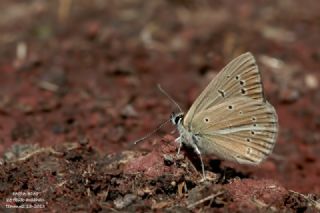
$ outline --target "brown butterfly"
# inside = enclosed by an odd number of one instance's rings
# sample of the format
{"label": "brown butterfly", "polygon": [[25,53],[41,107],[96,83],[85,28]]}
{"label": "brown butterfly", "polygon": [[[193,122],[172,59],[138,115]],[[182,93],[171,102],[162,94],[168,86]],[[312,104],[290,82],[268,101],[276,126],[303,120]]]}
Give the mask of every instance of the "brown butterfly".
{"label": "brown butterfly", "polygon": [[205,178],[204,167],[201,154],[213,154],[223,159],[237,162],[243,164],[258,164],[266,158],[271,153],[276,142],[278,127],[278,120],[276,112],[273,106],[267,102],[264,96],[262,83],[260,74],[254,58],[251,53],[245,53],[231,61],[209,84],[194,102],[189,110],[186,114],[180,113],[172,114],[171,119],[172,123],[176,126],[180,134],[176,141],[180,143],[179,152],[182,144],[189,147],[193,148],[200,157],[203,175]]}

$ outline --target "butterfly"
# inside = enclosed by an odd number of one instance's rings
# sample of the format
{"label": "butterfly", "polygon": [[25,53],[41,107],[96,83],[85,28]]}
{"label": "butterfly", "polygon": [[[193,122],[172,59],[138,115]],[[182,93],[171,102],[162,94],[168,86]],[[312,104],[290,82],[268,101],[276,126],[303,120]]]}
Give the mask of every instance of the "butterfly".
{"label": "butterfly", "polygon": [[173,113],[170,118],[171,122],[175,125],[180,135],[176,140],[179,144],[178,155],[182,145],[192,148],[200,157],[203,176],[205,178],[204,166],[202,158],[202,154],[212,154],[220,158],[242,164],[249,164],[256,165],[262,162],[272,151],[276,142],[278,130],[278,121],[277,114],[273,106],[265,99],[261,76],[254,57],[251,53],[247,52],[237,57],[224,67],[196,99],[186,114],[182,113]]}

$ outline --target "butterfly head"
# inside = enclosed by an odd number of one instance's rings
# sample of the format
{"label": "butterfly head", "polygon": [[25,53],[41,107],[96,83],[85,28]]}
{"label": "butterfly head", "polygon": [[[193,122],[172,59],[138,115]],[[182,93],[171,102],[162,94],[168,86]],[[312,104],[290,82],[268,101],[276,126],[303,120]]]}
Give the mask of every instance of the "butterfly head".
{"label": "butterfly head", "polygon": [[178,125],[182,123],[184,116],[184,114],[180,112],[178,113],[172,113],[170,117],[171,122],[175,125],[177,126]]}

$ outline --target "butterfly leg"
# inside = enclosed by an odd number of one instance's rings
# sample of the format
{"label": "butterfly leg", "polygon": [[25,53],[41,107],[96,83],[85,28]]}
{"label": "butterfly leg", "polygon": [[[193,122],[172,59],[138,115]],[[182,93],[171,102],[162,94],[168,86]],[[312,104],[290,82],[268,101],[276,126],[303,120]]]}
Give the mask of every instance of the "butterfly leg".
{"label": "butterfly leg", "polygon": [[193,146],[193,147],[195,151],[199,156],[201,163],[201,167],[203,176],[202,180],[205,180],[206,178],[204,167],[204,162],[203,164],[202,156],[200,151],[196,145]]}
{"label": "butterfly leg", "polygon": [[181,137],[179,137],[175,139],[175,142],[179,143],[179,147],[176,155],[179,155],[180,153],[181,148],[182,146]]}

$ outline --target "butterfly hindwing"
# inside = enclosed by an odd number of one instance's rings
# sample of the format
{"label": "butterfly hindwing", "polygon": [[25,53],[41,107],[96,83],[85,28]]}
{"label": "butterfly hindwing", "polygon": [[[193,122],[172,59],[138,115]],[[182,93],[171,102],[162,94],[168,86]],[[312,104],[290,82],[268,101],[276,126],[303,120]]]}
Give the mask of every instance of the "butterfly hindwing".
{"label": "butterfly hindwing", "polygon": [[278,126],[277,115],[272,105],[267,102],[263,102],[246,97],[237,97],[213,106],[196,114],[190,127],[191,132],[196,135],[199,141],[197,145],[201,151],[219,156],[225,159],[236,161],[240,163],[255,164],[259,163],[271,153],[276,141]]}

